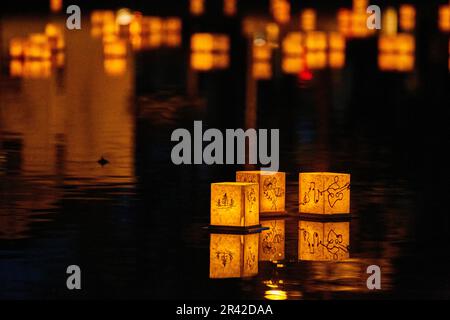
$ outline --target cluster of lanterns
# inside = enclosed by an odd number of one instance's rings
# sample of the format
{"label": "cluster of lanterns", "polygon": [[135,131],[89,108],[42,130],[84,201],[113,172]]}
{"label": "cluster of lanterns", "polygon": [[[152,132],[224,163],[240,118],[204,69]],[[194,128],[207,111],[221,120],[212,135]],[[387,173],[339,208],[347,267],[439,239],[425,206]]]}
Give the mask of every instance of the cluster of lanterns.
{"label": "cluster of lanterns", "polygon": [[33,33],[24,38],[12,38],[9,43],[10,71],[11,76],[15,77],[34,78],[45,78],[51,75],[52,67],[63,67],[65,58],[64,51],[65,46],[64,35],[61,27],[52,23],[46,25],[44,33]]}
{"label": "cluster of lanterns", "polygon": [[337,15],[338,29],[340,33],[347,37],[352,38],[362,38],[367,37],[374,34],[374,30],[368,29],[367,26],[367,21],[368,15],[366,11],[369,4],[367,0],[353,0],[353,9],[346,9],[344,8],[339,10]]}
{"label": "cluster of lanterns", "polygon": [[229,67],[229,57],[230,41],[228,36],[223,34],[201,33],[196,33],[191,36],[191,54],[190,65],[193,70],[198,71],[208,71],[221,69],[225,69]]}
{"label": "cluster of lanterns", "polygon": [[[258,261],[267,261],[278,262],[285,259],[285,220],[281,217],[286,216],[285,204],[286,184],[286,174],[282,172],[250,171],[238,171],[236,175],[236,182],[211,183],[211,225],[213,229],[210,238],[210,278],[250,277],[258,274]],[[299,210],[301,218],[298,223],[299,241],[298,260],[333,261],[349,258],[349,221],[327,220],[330,215],[335,218],[350,213],[350,174],[318,172],[317,173],[299,173]],[[314,217],[311,221],[307,217]]]}

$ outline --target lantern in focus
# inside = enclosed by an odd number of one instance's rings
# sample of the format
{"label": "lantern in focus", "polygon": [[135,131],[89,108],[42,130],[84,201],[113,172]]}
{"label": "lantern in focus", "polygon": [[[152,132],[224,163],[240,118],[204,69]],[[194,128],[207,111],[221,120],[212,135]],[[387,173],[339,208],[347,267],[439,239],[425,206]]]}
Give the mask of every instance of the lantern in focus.
{"label": "lantern in focus", "polygon": [[266,221],[261,221],[261,226],[269,230],[264,230],[260,233],[259,248],[259,261],[279,261],[285,259],[285,220],[268,220]]}
{"label": "lantern in focus", "polygon": [[413,31],[415,28],[416,13],[415,8],[413,5],[408,4],[404,4],[400,6],[399,14],[400,16],[400,28],[404,31]]}
{"label": "lantern in focus", "polygon": [[285,172],[253,171],[238,171],[236,174],[236,181],[241,182],[255,183],[259,185],[259,213],[281,213],[285,212]]}
{"label": "lantern in focus", "polygon": [[229,65],[229,39],[227,35],[204,33],[196,33],[191,36],[191,61],[190,61],[192,69],[199,71],[207,71],[217,69],[226,69]]}
{"label": "lantern in focus", "polygon": [[312,31],[316,29],[316,11],[313,9],[306,9],[301,12],[300,21],[302,30],[307,31]]}
{"label": "lantern in focus", "polygon": [[300,220],[298,225],[299,231],[298,242],[298,256],[299,260],[314,261],[335,261],[348,259],[350,256],[349,250],[350,242],[350,222],[332,222],[310,221]]}
{"label": "lantern in focus", "polygon": [[319,172],[317,173],[299,173],[299,210],[301,213],[320,214],[346,214],[350,213],[350,174],[335,173]]}
{"label": "lantern in focus", "polygon": [[227,183],[215,183],[211,184],[211,226],[219,226],[245,228],[259,225],[259,189],[257,184],[253,183],[231,182]]}
{"label": "lantern in focus", "polygon": [[63,3],[62,4],[62,0],[50,0],[50,8],[51,12],[56,13],[61,12]]}
{"label": "lantern in focus", "polygon": [[205,9],[205,5],[204,1],[206,0],[190,0],[190,13],[195,16],[199,16],[204,14]]}
{"label": "lantern in focus", "polygon": [[255,276],[258,272],[258,264],[259,234],[256,233],[243,235],[235,234],[213,234],[210,235],[210,279],[231,278],[239,278]]}
{"label": "lantern in focus", "polygon": [[439,29],[444,32],[450,32],[450,4],[446,5],[441,5],[439,8],[439,16],[438,21]]}

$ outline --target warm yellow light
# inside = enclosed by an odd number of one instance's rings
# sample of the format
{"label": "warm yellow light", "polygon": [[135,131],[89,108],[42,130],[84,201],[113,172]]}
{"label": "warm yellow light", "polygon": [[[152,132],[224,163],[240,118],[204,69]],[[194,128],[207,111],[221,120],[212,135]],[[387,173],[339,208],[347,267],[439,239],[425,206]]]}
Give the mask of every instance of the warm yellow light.
{"label": "warm yellow light", "polygon": [[125,41],[124,40],[116,39],[114,40],[112,39],[104,43],[103,46],[104,57],[125,57],[127,53],[127,45]]}
{"label": "warm yellow light", "polygon": [[117,76],[124,75],[126,71],[126,59],[124,58],[105,58],[104,61],[104,70],[107,75],[113,76]]}
{"label": "warm yellow light", "polygon": [[378,58],[378,65],[381,71],[398,71],[402,72],[411,71],[414,67],[415,41],[414,36],[405,33],[392,36],[381,35],[379,39],[378,46],[379,51]]}
{"label": "warm yellow light", "polygon": [[26,78],[47,78],[50,76],[51,72],[51,64],[49,60],[26,60],[23,64],[23,77]]}
{"label": "warm yellow light", "polygon": [[11,61],[10,59],[9,66],[10,76],[13,77],[22,77],[23,75],[23,64],[21,60],[12,59]]}
{"label": "warm yellow light", "polygon": [[260,80],[266,80],[271,79],[272,75],[272,68],[270,63],[266,61],[257,61],[253,63],[252,73],[252,77],[255,79]]}
{"label": "warm yellow light", "polygon": [[350,256],[349,250],[350,240],[350,226],[349,222],[325,222],[307,221],[299,220],[298,255],[299,260],[316,261],[335,261],[348,259]]}
{"label": "warm yellow light", "polygon": [[129,26],[133,19],[133,14],[130,10],[126,8],[121,8],[123,9],[119,9],[116,14],[116,23],[121,26]]}
{"label": "warm yellow light", "polygon": [[291,32],[283,39],[282,46],[283,54],[292,56],[294,55],[298,56],[304,53],[303,39],[303,35],[299,32]]}
{"label": "warm yellow light", "polygon": [[314,31],[312,32],[308,32],[306,35],[306,47],[308,51],[323,51],[327,49],[327,37],[325,32]]}
{"label": "warm yellow light", "polygon": [[316,29],[316,11],[313,9],[306,9],[301,12],[301,19],[300,17],[301,23],[301,28],[305,31],[312,31]]}
{"label": "warm yellow light", "polygon": [[328,57],[328,64],[330,68],[335,69],[339,69],[344,67],[345,65],[345,52],[343,51],[330,51]]}
{"label": "warm yellow light", "polygon": [[325,51],[312,51],[306,53],[306,65],[312,70],[318,70],[323,69],[326,67],[327,63],[327,56]]}
{"label": "warm yellow light", "polygon": [[356,12],[352,12],[351,17],[351,36],[357,38],[363,38],[369,36],[372,32],[373,34],[374,30],[368,29],[367,26],[367,21],[368,15],[364,12],[358,12],[354,11]]}
{"label": "warm yellow light", "polygon": [[24,52],[25,40],[21,38],[13,38],[10,40],[9,47],[9,56],[14,59],[15,58],[20,58],[23,56]]}
{"label": "warm yellow light", "polygon": [[259,225],[259,191],[258,184],[254,183],[228,182],[230,183],[215,183],[211,184],[211,225],[216,226],[249,227]]}
{"label": "warm yellow light", "polygon": [[399,15],[400,13],[400,28],[404,31],[413,31],[415,28],[416,11],[414,6],[409,4],[404,4],[400,6]]}
{"label": "warm yellow light", "polygon": [[204,14],[205,8],[204,4],[204,0],[190,0],[190,13],[195,16],[198,16]]}
{"label": "warm yellow light", "polygon": [[276,44],[278,42],[279,36],[279,26],[275,23],[270,23],[266,25],[266,30],[267,38],[268,42],[272,44]]}
{"label": "warm yellow light", "polygon": [[274,19],[277,23],[284,24],[288,23],[290,20],[290,3],[286,0],[272,0],[271,3],[271,9]]}
{"label": "warm yellow light", "polygon": [[318,172],[316,173],[299,173],[299,211],[303,213],[320,214],[346,214],[350,213],[350,174]]}
{"label": "warm yellow light", "polygon": [[366,10],[369,5],[369,1],[367,0],[353,0],[353,10],[357,12],[366,12]]}
{"label": "warm yellow light", "polygon": [[50,0],[50,8],[51,12],[56,13],[61,12],[63,3],[62,4],[62,0]]}
{"label": "warm yellow light", "polygon": [[258,250],[259,234],[240,235],[226,234],[210,234],[210,279],[251,277],[257,275],[258,271]]}
{"label": "warm yellow light", "polygon": [[346,9],[339,9],[337,18],[338,22],[338,29],[340,33],[347,37],[351,35],[352,23],[352,14],[350,10]]}
{"label": "warm yellow light", "polygon": [[262,227],[266,227],[270,229],[260,232],[259,250],[259,261],[280,261],[285,259],[285,220],[269,220],[267,221],[261,221]]}
{"label": "warm yellow light", "polygon": [[395,9],[391,7],[390,7],[385,10],[385,11],[382,16],[382,30],[383,34],[389,35],[393,35],[397,34],[398,24],[397,17],[397,13]]}
{"label": "warm yellow light", "polygon": [[228,16],[235,16],[237,12],[237,0],[223,0],[223,10],[225,15]]}
{"label": "warm yellow light", "polygon": [[113,11],[109,10],[93,10],[91,14],[91,24],[94,25],[102,25],[107,22],[114,22],[115,20],[115,15]]}
{"label": "warm yellow light", "polygon": [[264,298],[268,300],[287,300],[288,297],[286,292],[281,290],[267,290],[265,293]]}
{"label": "warm yellow light", "polygon": [[450,4],[446,5],[441,5],[439,8],[439,15],[438,22],[440,30],[444,32],[450,32]]}
{"label": "warm yellow light", "polygon": [[63,32],[60,27],[55,24],[51,23],[48,23],[45,28],[45,33],[50,43],[52,50],[60,50],[64,49],[65,44],[64,39]]}
{"label": "warm yellow light", "polygon": [[198,33],[191,36],[191,67],[195,70],[202,71],[206,71],[214,69],[223,69],[229,67],[229,39],[226,35],[203,33]]}
{"label": "warm yellow light", "polygon": [[294,57],[284,56],[282,62],[282,69],[284,73],[291,74],[296,74],[306,69],[306,61],[304,57]]}
{"label": "warm yellow light", "polygon": [[254,45],[253,48],[253,59],[258,60],[269,60],[271,57],[271,50],[270,46],[266,45]]}
{"label": "warm yellow light", "polygon": [[238,171],[236,174],[236,181],[243,182],[255,183],[259,185],[259,209],[260,213],[277,212],[285,212],[285,187],[286,189],[285,172],[253,171]]}
{"label": "warm yellow light", "polygon": [[45,34],[31,34],[27,40],[24,47],[24,55],[26,59],[41,60],[50,59],[51,55],[51,47],[48,39]]}
{"label": "warm yellow light", "polygon": [[345,38],[341,33],[335,32],[330,32],[328,36],[328,46],[330,50],[334,50],[343,51],[345,50],[346,44]]}

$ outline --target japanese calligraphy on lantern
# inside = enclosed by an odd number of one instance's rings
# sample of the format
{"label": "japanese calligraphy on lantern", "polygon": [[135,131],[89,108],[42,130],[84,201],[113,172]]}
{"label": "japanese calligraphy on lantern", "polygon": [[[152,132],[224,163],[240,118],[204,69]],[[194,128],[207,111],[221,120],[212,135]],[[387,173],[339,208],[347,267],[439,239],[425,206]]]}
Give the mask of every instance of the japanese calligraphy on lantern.
{"label": "japanese calligraphy on lantern", "polygon": [[259,250],[259,261],[277,261],[285,259],[285,221],[280,219],[281,220],[269,220],[261,222],[261,226],[270,229],[260,232]]}

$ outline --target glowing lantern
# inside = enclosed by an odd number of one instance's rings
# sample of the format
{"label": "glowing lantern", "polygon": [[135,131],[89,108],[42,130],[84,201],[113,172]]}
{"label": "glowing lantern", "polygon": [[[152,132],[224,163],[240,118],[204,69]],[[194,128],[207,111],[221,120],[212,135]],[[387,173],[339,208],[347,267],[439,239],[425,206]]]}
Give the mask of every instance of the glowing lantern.
{"label": "glowing lantern", "polygon": [[315,10],[311,9],[306,9],[302,11],[300,21],[301,19],[301,28],[305,31],[311,31],[315,30],[316,26],[316,14]]}
{"label": "glowing lantern", "polygon": [[353,0],[353,10],[357,12],[366,12],[366,10],[368,6],[368,0]]}
{"label": "glowing lantern", "polygon": [[194,70],[201,71],[206,71],[214,69],[223,69],[229,67],[229,40],[228,36],[215,34],[203,33],[192,34],[191,41],[191,66]]}
{"label": "glowing lantern", "polygon": [[64,49],[65,45],[64,41],[64,37],[62,31],[57,25],[50,23],[46,25],[45,32],[46,36],[47,36],[51,46],[52,50],[57,51]]}
{"label": "glowing lantern", "polygon": [[255,45],[254,43],[253,47],[253,61],[252,74],[254,79],[270,79],[272,75],[272,69],[270,61],[272,53],[271,47],[267,44],[261,45]]}
{"label": "glowing lantern", "polygon": [[116,14],[116,23],[121,26],[129,26],[133,19],[133,14],[130,10],[126,8],[121,8],[123,9],[119,9]]}
{"label": "glowing lantern", "polygon": [[299,32],[292,32],[287,35],[284,39],[282,43],[282,46],[283,54],[288,55],[300,55],[304,53],[304,48],[302,44],[303,35]]}
{"label": "glowing lantern", "polygon": [[409,34],[399,34],[392,36],[386,36],[384,35],[380,36],[378,44],[379,51],[378,58],[378,63],[380,70],[387,71],[399,71],[403,72],[412,70],[414,67],[415,38]]}
{"label": "glowing lantern", "polygon": [[107,75],[114,76],[119,76],[125,74],[126,70],[126,60],[125,58],[117,57],[118,58],[115,57],[111,58],[105,58],[104,61],[104,70]]}
{"label": "glowing lantern", "polygon": [[237,12],[237,0],[223,0],[223,10],[225,15],[228,16],[235,16]]}
{"label": "glowing lantern", "polygon": [[323,51],[327,49],[327,38],[325,33],[323,32],[316,31],[312,32],[308,32],[306,35],[306,42],[305,40],[307,50],[310,51]]}
{"label": "glowing lantern", "polygon": [[271,44],[275,44],[278,42],[279,36],[279,28],[277,24],[275,23],[270,23],[266,25],[266,27],[267,41]]}
{"label": "glowing lantern", "polygon": [[23,75],[23,64],[21,60],[12,59],[9,63],[10,76],[13,77],[22,77]]}
{"label": "glowing lantern", "polygon": [[260,232],[259,250],[259,261],[279,261],[285,259],[285,220],[271,220],[269,221],[262,221],[261,223],[262,227],[266,227],[270,229]]}
{"label": "glowing lantern", "polygon": [[345,37],[341,34],[337,32],[330,32],[328,36],[328,46],[330,50],[337,51],[344,51],[346,46]]}
{"label": "glowing lantern", "polygon": [[351,30],[351,36],[353,37],[360,38],[367,37],[369,34],[374,32],[375,31],[368,28],[367,27],[367,14],[364,12],[358,12],[356,11],[351,13],[351,21],[352,25]]}
{"label": "glowing lantern", "polygon": [[62,0],[50,0],[50,8],[51,12],[56,13],[60,12],[62,9]]}
{"label": "glowing lantern", "polygon": [[330,51],[328,57],[328,66],[333,69],[339,69],[344,67],[345,63],[345,52],[343,51]]}
{"label": "glowing lantern", "polygon": [[290,3],[286,0],[272,0],[271,3],[271,10],[275,21],[281,24],[285,24],[289,22],[290,20]]}
{"label": "glowing lantern", "polygon": [[416,12],[414,6],[407,4],[405,4],[400,6],[399,15],[400,13],[400,26],[403,31],[413,31],[415,27]]}
{"label": "glowing lantern", "polygon": [[91,14],[91,24],[94,25],[102,25],[107,22],[114,22],[115,18],[114,12],[110,10],[93,10]]}
{"label": "glowing lantern", "polygon": [[391,7],[390,7],[385,10],[385,11],[382,17],[382,32],[387,35],[393,35],[397,34],[398,23],[397,20],[397,13],[395,9]]}
{"label": "glowing lantern", "polygon": [[104,42],[103,47],[104,56],[109,58],[116,57],[125,57],[127,53],[127,45],[125,41],[113,37]]}
{"label": "glowing lantern", "polygon": [[322,214],[346,214],[350,212],[350,174],[319,172],[317,173],[300,173],[299,176],[299,209],[301,213]]}
{"label": "glowing lantern", "polygon": [[337,18],[338,22],[338,28],[339,32],[346,36],[350,36],[351,35],[352,23],[352,14],[350,10],[346,9],[339,9]]}
{"label": "glowing lantern", "polygon": [[10,40],[9,47],[9,56],[13,59],[15,59],[23,57],[24,53],[25,40],[21,38],[13,38]]}
{"label": "glowing lantern", "polygon": [[216,226],[245,227],[249,227],[259,225],[259,192],[258,185],[253,183],[229,182],[231,183],[215,183],[211,184],[211,225]]}
{"label": "glowing lantern", "polygon": [[26,60],[23,64],[23,77],[26,78],[47,78],[50,76],[51,72],[51,64],[49,60]]}
{"label": "glowing lantern", "polygon": [[450,4],[448,5],[441,5],[439,8],[439,17],[438,22],[440,30],[444,32],[450,32]]}
{"label": "glowing lantern", "polygon": [[31,34],[27,40],[24,49],[24,55],[26,59],[37,60],[41,60],[50,59],[51,55],[51,47],[47,37],[45,34]]}
{"label": "glowing lantern", "polygon": [[323,69],[326,67],[327,63],[327,56],[325,51],[312,51],[306,53],[306,65],[312,70],[316,70]]}
{"label": "glowing lantern", "polygon": [[206,0],[190,0],[190,13],[195,16],[198,16],[204,14],[205,9],[204,6],[204,1]]}
{"label": "glowing lantern", "polygon": [[306,69],[306,61],[304,57],[294,57],[284,56],[282,62],[282,71],[288,74],[296,74]]}
{"label": "glowing lantern", "polygon": [[241,182],[257,183],[259,186],[259,209],[260,213],[277,212],[285,212],[285,173],[283,172],[250,171],[238,171],[236,174],[236,181]]}
{"label": "glowing lantern", "polygon": [[231,278],[238,278],[255,276],[258,272],[258,250],[259,234],[250,234],[246,235],[232,234],[210,234],[210,279]]}
{"label": "glowing lantern", "polygon": [[299,220],[299,235],[298,254],[299,260],[316,261],[335,261],[348,259],[350,256],[349,252],[350,238],[350,226],[349,222],[325,222],[307,221]]}
{"label": "glowing lantern", "polygon": [[282,68],[283,72],[290,74],[295,74],[305,69],[306,65],[305,56],[305,48],[303,44],[303,35],[299,32],[291,32],[283,39],[282,46],[283,55],[282,64]]}
{"label": "glowing lantern", "polygon": [[329,67],[333,69],[337,69],[342,68],[345,64],[345,50],[346,44],[344,36],[342,34],[335,32],[331,32],[328,37],[328,44],[329,50],[328,57],[328,63]]}

